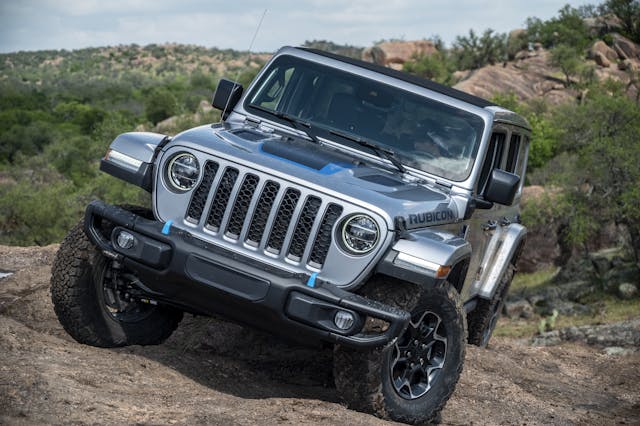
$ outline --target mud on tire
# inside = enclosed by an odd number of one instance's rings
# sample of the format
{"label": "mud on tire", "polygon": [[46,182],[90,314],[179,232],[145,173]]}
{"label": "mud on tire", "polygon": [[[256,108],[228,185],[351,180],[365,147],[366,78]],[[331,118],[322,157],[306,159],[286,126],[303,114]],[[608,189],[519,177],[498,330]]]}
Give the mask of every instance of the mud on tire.
{"label": "mud on tire", "polygon": [[[374,414],[380,417],[408,423],[421,423],[435,420],[453,392],[463,368],[466,340],[466,324],[464,310],[457,291],[447,283],[426,290],[416,285],[397,281],[377,275],[362,290],[363,295],[406,310],[412,313],[412,323],[398,341],[384,347],[363,351],[336,346],[334,350],[334,379],[339,394],[350,408]],[[407,376],[402,373],[421,368],[422,356],[425,362],[424,370],[417,375]],[[420,341],[414,346],[419,349],[413,354],[413,338]],[[429,329],[432,337],[437,335],[441,340],[428,339]],[[432,366],[432,374],[424,374]],[[412,361],[416,367],[408,368]],[[415,322],[420,327],[412,327]],[[422,332],[422,324],[427,331]]]}
{"label": "mud on tire", "polygon": [[137,315],[118,317],[110,312],[105,301],[104,283],[110,271],[111,260],[107,259],[89,240],[83,230],[83,223],[79,222],[68,234],[62,242],[53,262],[51,284],[51,296],[55,312],[63,328],[78,342],[99,347],[115,347],[129,345],[144,345],[159,344],[171,335],[182,318],[182,312],[167,307],[148,305],[141,306]]}

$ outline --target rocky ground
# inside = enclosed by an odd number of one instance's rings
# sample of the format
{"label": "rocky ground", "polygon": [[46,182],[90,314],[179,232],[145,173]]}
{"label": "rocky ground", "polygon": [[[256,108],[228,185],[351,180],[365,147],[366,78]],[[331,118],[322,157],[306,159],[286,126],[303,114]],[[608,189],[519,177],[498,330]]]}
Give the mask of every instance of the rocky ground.
{"label": "rocky ground", "polygon": [[[81,345],[69,338],[58,323],[51,306],[48,285],[51,262],[57,247],[23,248],[0,246],[0,272],[13,271],[11,275],[0,280],[0,424],[307,424],[340,424],[367,425],[387,423],[369,415],[348,410],[337,399],[331,375],[331,350],[316,351],[290,345],[226,322],[188,316],[170,339],[161,346],[102,349]],[[640,424],[640,355],[632,346],[621,351],[605,350],[601,347],[567,342],[549,346],[532,346],[521,340],[498,338],[485,350],[469,347],[464,372],[455,392],[442,414],[443,424]]]}

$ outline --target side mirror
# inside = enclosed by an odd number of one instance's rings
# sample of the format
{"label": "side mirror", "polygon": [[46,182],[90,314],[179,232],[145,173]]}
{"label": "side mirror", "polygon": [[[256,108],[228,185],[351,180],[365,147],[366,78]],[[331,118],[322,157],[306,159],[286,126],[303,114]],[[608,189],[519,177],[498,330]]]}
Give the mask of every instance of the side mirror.
{"label": "side mirror", "polygon": [[485,201],[496,203],[509,206],[513,204],[514,198],[520,183],[520,178],[518,175],[498,169],[494,169],[491,174],[487,183],[483,196]]}
{"label": "side mirror", "polygon": [[236,82],[225,79],[221,79],[218,84],[213,96],[212,105],[213,107],[223,111],[222,120],[225,120],[238,102],[243,92],[243,86]]}

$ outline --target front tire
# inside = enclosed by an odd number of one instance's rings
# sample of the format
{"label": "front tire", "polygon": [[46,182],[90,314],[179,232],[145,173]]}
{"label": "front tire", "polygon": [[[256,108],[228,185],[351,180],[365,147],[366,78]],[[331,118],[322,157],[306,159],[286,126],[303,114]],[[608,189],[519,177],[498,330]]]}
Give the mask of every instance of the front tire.
{"label": "front tire", "polygon": [[166,307],[150,305],[128,298],[123,298],[120,286],[126,285],[126,280],[132,281],[136,279],[124,269],[114,267],[114,262],[106,257],[87,239],[81,221],[69,233],[62,242],[52,265],[51,294],[54,310],[63,328],[78,342],[99,347],[116,347],[130,345],[146,345],[159,344],[169,337],[182,319],[182,312]]}
{"label": "front tire", "polygon": [[466,325],[464,311],[457,291],[446,282],[427,289],[412,284],[391,280],[384,277],[375,277],[364,288],[364,295],[411,312],[412,320],[407,329],[400,338],[385,347],[363,351],[336,346],[334,352],[334,376],[338,393],[351,408],[405,423],[421,423],[435,420],[453,392],[463,368],[466,340]]}

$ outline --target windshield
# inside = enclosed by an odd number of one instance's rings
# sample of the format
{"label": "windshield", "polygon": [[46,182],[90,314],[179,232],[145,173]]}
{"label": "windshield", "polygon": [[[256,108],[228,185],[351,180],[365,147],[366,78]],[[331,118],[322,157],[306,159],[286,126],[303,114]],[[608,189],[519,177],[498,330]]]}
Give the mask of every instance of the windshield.
{"label": "windshield", "polygon": [[[484,129],[484,122],[481,117],[476,115],[408,91],[340,70],[288,55],[284,55],[277,58],[248,95],[244,107],[257,115],[266,116],[264,108],[296,118],[329,136],[332,130],[361,137],[389,150],[405,165],[456,181],[467,179],[473,165],[473,160]],[[328,137],[333,140],[363,149],[346,138]]]}

